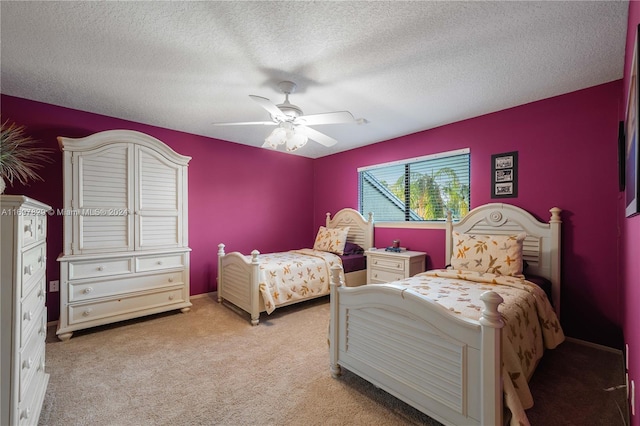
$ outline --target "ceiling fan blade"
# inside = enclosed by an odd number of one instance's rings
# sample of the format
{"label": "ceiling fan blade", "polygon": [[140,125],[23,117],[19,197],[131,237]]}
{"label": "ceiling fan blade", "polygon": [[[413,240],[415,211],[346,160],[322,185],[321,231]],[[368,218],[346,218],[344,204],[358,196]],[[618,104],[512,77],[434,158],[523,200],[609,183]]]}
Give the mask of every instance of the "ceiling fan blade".
{"label": "ceiling fan blade", "polygon": [[264,125],[266,126],[270,125],[274,125],[278,124],[272,121],[258,121],[256,122],[229,122],[211,123],[215,126],[226,126],[247,125]]}
{"label": "ceiling fan blade", "polygon": [[313,125],[334,124],[353,123],[357,122],[354,117],[350,112],[346,111],[336,111],[338,112],[321,113],[319,114],[305,115],[298,117],[295,121],[296,124]]}
{"label": "ceiling fan blade", "polygon": [[308,138],[313,140],[327,147],[331,147],[337,143],[337,140],[334,139],[312,128],[301,125],[296,126],[296,131],[305,134]]}
{"label": "ceiling fan blade", "polygon": [[266,98],[254,95],[249,95],[252,99],[262,106],[266,110],[267,110],[272,117],[277,117],[286,118],[286,116],[273,102]]}

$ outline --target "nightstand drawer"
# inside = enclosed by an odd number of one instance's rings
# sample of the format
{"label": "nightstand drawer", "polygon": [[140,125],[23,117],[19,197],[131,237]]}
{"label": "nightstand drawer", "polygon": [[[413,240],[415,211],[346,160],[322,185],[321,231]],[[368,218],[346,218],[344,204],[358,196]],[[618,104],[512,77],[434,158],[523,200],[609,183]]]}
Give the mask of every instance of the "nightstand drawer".
{"label": "nightstand drawer", "polygon": [[378,269],[374,267],[371,271],[371,283],[383,283],[400,280],[405,278],[405,277],[403,272],[395,272],[383,270]]}
{"label": "nightstand drawer", "polygon": [[372,268],[376,269],[383,268],[403,272],[405,268],[405,263],[404,259],[399,259],[383,257],[373,257],[371,260]]}

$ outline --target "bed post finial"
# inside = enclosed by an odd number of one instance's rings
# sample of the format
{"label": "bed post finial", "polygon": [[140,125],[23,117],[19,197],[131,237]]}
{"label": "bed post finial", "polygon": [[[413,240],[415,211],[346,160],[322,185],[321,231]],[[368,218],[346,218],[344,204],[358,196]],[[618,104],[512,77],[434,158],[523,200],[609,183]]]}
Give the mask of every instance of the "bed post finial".
{"label": "bed post finial", "polygon": [[224,247],[225,249],[225,244],[221,243],[218,246],[218,265],[217,284],[217,288],[218,302],[222,304],[222,292],[221,287],[223,282],[222,271],[222,259],[225,255]]}
{"label": "bed post finial", "polygon": [[224,256],[225,254],[224,247],[225,249],[225,244],[221,243],[218,246],[218,256]]}

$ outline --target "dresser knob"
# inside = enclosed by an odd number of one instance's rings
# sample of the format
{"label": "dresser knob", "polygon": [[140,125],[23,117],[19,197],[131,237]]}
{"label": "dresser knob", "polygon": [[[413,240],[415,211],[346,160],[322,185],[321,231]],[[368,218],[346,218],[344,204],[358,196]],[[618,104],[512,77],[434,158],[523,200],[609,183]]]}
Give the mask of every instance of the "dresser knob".
{"label": "dresser knob", "polygon": [[30,408],[26,408],[28,409],[23,410],[20,415],[21,419],[29,419],[31,411]]}
{"label": "dresser knob", "polygon": [[158,260],[157,263],[158,265],[162,265],[163,264],[162,260]]}
{"label": "dresser knob", "polygon": [[98,269],[98,271],[104,271],[105,269],[105,267],[104,266],[100,266],[96,269]]}
{"label": "dresser knob", "polygon": [[173,300],[174,299],[174,295],[170,295],[169,298],[169,300]]}
{"label": "dresser knob", "polygon": [[30,321],[32,320],[33,315],[32,311],[28,311],[30,312],[25,312],[24,317],[25,320]]}
{"label": "dresser knob", "polygon": [[401,264],[398,263],[396,267],[399,268],[401,267]]}
{"label": "dresser knob", "polygon": [[169,277],[168,280],[168,282],[172,283],[174,280],[174,278],[173,277]]}
{"label": "dresser knob", "polygon": [[83,313],[82,315],[85,316],[85,317],[90,315],[92,311],[92,309],[91,308],[87,308]]}
{"label": "dresser knob", "polygon": [[83,292],[85,294],[91,293],[93,290],[93,288],[92,287],[88,287],[84,289]]}
{"label": "dresser knob", "polygon": [[31,358],[29,358],[23,362],[23,368],[28,369],[30,369],[32,365],[33,362]]}

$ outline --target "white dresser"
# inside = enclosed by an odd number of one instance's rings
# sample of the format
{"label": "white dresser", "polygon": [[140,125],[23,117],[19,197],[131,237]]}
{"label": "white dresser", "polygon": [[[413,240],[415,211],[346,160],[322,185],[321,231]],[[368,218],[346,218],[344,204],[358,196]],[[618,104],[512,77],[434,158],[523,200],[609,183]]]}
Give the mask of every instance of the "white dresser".
{"label": "white dresser", "polygon": [[113,130],[98,133],[82,139],[58,138],[63,154],[64,182],[64,225],[63,252],[58,259],[61,268],[60,311],[57,334],[61,340],[70,339],[73,331],[175,309],[189,311],[189,268],[187,176],[189,157],[178,154],[161,141],[143,133],[126,130]]}
{"label": "white dresser", "polygon": [[0,342],[0,425],[37,425],[50,375],[45,372],[45,343],[47,331],[46,288],[46,254],[47,212],[51,209],[47,205],[23,196],[9,195],[0,195],[1,244],[1,269],[0,306],[1,327]]}
{"label": "white dresser", "polygon": [[425,271],[426,257],[426,252],[413,251],[393,252],[381,249],[369,250],[365,252],[367,259],[367,283],[384,283],[404,279]]}

